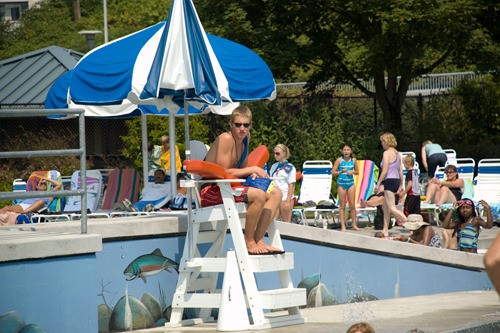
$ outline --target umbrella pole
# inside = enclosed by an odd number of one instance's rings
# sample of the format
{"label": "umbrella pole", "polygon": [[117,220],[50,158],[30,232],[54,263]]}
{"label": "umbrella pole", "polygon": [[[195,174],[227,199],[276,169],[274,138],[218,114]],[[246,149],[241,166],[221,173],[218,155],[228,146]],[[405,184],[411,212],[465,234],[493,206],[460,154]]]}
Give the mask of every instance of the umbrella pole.
{"label": "umbrella pole", "polygon": [[184,102],[184,113],[185,133],[185,147],[186,159],[190,159],[191,155],[190,147],[189,126],[189,106],[188,102],[186,98],[187,91],[185,91]]}
{"label": "umbrella pole", "polygon": [[175,133],[175,116],[174,111],[169,111],[169,131],[170,153],[170,174],[171,190],[171,194],[172,201],[176,194],[177,184],[176,158],[176,151],[175,146],[176,148]]}
{"label": "umbrella pole", "polygon": [[[188,226],[187,237],[186,241],[189,243],[188,250],[188,257],[189,259],[193,258],[194,254],[193,233],[193,227],[190,223],[192,214],[192,188],[190,187],[187,192],[187,201],[188,203],[187,208]],[[189,106],[188,102],[186,98],[187,91],[184,91],[185,94],[184,99],[184,117],[185,127],[186,157],[187,160],[191,158],[189,134]]]}
{"label": "umbrella pole", "polygon": [[148,139],[147,132],[147,117],[145,114],[141,113],[141,125],[142,147],[142,156],[143,170],[143,174],[144,184],[146,184],[149,170],[148,169],[149,164],[148,161],[148,156],[147,143]]}

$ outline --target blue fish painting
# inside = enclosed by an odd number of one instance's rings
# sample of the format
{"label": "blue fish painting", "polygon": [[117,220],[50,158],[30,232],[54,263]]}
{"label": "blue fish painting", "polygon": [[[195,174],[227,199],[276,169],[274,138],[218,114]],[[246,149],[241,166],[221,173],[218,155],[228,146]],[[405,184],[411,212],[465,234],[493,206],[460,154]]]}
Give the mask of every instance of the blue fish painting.
{"label": "blue fish painting", "polygon": [[140,256],[135,259],[128,265],[124,271],[124,275],[126,276],[126,280],[130,281],[140,277],[146,284],[146,277],[157,274],[162,271],[166,271],[170,273],[169,268],[173,268],[178,272],[179,264],[168,258],[164,256],[159,248],[157,248],[150,254]]}

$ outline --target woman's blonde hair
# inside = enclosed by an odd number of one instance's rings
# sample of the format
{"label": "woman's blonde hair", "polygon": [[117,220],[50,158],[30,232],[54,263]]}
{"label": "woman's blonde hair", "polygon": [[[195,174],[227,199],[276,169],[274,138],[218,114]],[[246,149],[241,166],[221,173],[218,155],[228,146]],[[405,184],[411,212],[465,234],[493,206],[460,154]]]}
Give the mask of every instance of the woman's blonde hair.
{"label": "woman's blonde hair", "polygon": [[290,153],[289,149],[286,145],[282,144],[279,144],[274,147],[277,148],[284,152],[285,158],[286,159],[288,159],[290,157]]}
{"label": "woman's blonde hair", "polygon": [[423,146],[427,145],[428,144],[432,144],[432,141],[428,140],[427,140],[423,142],[422,145]]}
{"label": "woman's blonde hair", "polygon": [[375,333],[375,331],[371,325],[365,322],[361,322],[359,323],[353,324],[347,331],[346,333]]}
{"label": "woman's blonde hair", "polygon": [[386,132],[380,136],[380,140],[384,142],[390,147],[396,148],[397,146],[397,141],[395,137],[392,133],[388,132]]}

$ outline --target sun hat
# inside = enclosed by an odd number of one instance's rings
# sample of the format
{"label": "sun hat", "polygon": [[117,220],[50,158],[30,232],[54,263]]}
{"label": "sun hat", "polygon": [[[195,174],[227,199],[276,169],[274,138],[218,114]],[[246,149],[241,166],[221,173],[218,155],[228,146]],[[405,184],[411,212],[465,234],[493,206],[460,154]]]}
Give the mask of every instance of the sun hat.
{"label": "sun hat", "polygon": [[423,221],[423,219],[421,215],[419,214],[409,214],[407,218],[407,222],[404,223],[403,226],[408,229],[411,230],[416,230],[425,225],[431,225],[428,223]]}

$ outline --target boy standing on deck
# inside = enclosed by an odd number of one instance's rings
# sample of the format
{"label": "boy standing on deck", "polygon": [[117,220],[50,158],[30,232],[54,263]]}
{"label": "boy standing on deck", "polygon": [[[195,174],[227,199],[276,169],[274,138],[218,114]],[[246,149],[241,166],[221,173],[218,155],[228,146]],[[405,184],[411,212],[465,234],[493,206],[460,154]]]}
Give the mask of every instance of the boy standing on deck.
{"label": "boy standing on deck", "polygon": [[406,155],[403,159],[403,165],[407,171],[405,177],[405,184],[404,193],[406,194],[406,198],[404,202],[404,214],[407,216],[411,214],[420,214],[421,203],[420,196],[420,192],[418,178],[418,171],[413,168],[415,161],[413,155]]}

